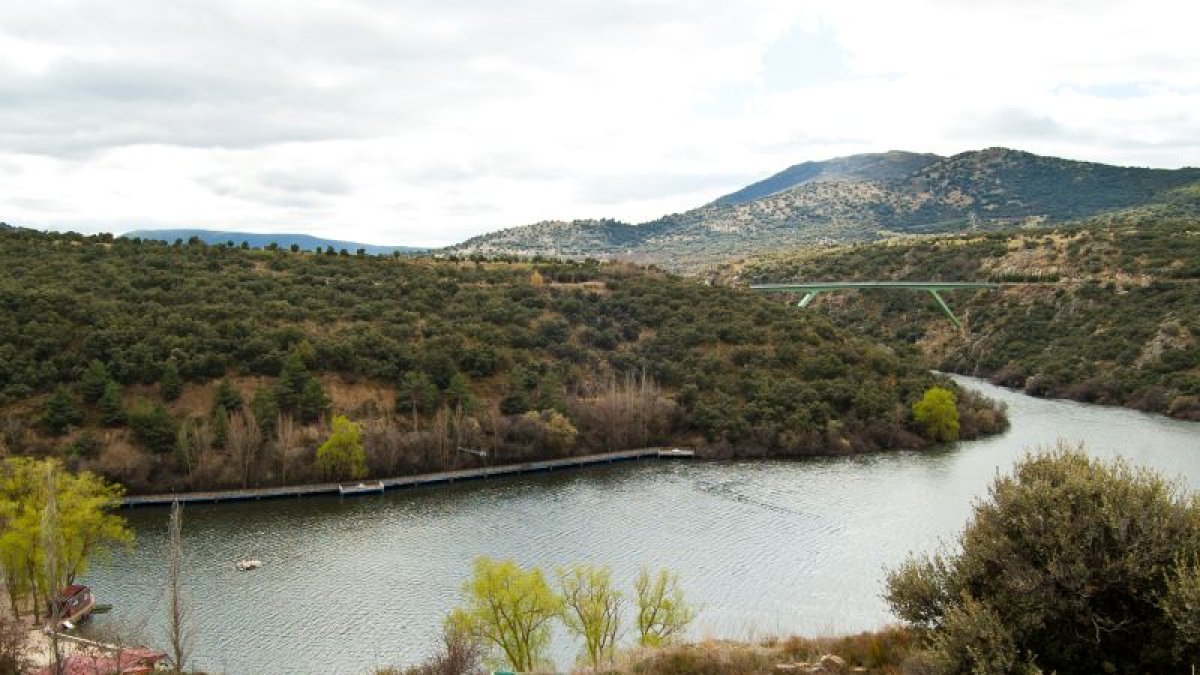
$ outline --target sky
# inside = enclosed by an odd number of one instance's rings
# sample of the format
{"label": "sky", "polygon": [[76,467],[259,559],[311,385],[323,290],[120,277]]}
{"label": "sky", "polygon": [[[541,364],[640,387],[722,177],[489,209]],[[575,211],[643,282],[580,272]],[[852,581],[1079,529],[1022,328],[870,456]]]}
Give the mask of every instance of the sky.
{"label": "sky", "polygon": [[30,227],[88,232],[180,227],[261,232],[298,232],[374,244],[446,245],[483,232],[550,219],[609,217],[636,223],[695,207],[798,162],[893,149],[948,154],[994,146],[1115,164],[1171,168],[1200,165],[1200,3],[1177,0],[919,0],[869,2],[865,0],[336,0],[236,1],[128,0],[99,2],[43,0],[0,3],[0,221]]}

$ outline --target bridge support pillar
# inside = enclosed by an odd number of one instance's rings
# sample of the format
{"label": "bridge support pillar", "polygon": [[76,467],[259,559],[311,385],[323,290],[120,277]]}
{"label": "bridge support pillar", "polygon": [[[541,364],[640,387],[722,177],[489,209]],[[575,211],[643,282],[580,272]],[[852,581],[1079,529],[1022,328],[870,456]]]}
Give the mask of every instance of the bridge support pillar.
{"label": "bridge support pillar", "polygon": [[936,289],[930,289],[929,292],[937,302],[947,316],[960,331],[964,331],[964,327],[954,314],[948,305],[944,300]]}
{"label": "bridge support pillar", "polygon": [[808,306],[812,300],[816,297],[817,293],[815,292],[807,292],[804,296],[800,301],[797,306],[803,308]]}

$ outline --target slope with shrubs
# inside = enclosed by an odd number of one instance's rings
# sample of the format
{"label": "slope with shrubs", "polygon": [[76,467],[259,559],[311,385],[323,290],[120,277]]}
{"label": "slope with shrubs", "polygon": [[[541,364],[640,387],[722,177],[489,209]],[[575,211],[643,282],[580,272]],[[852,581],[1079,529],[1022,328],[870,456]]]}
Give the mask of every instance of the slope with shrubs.
{"label": "slope with shrubs", "polygon": [[[471,465],[483,460],[458,449],[485,450],[491,463],[667,443],[697,444],[709,455],[796,455],[924,446],[929,442],[912,420],[911,405],[941,379],[925,372],[913,349],[892,349],[836,329],[823,317],[793,311],[741,290],[711,287],[652,270],[599,263],[461,261],[318,254],[54,234],[15,229],[0,233],[0,438],[5,453],[62,454],[77,468],[91,468],[137,491],[284,484],[342,477],[322,474],[321,466],[363,466],[355,454],[319,466],[314,457],[334,414],[345,415],[359,427],[367,474],[384,475]],[[960,391],[957,406],[963,438],[1003,427],[1003,413]]]}
{"label": "slope with shrubs", "polygon": [[842,326],[898,344],[917,344],[940,369],[980,376],[1039,395],[1126,406],[1200,420],[1200,192],[1193,188],[1173,192],[1172,203],[1084,220],[1059,227],[922,239],[901,239],[877,244],[779,254],[725,274],[739,283],[834,280],[988,280],[1006,283],[1000,291],[951,292],[946,297],[966,324],[966,336],[958,334],[927,295],[885,291],[822,295],[809,306]]}

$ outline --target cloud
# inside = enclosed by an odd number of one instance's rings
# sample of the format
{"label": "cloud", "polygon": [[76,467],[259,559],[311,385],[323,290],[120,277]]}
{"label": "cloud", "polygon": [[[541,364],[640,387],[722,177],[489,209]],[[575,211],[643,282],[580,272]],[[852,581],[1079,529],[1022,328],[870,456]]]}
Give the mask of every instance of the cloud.
{"label": "cloud", "polygon": [[947,153],[999,144],[1099,161],[1160,166],[1200,164],[1200,45],[1190,33],[1198,11],[1186,2],[869,2],[865,0],[694,0],[515,0],[500,4],[478,0],[328,0],[183,3],[69,1],[0,5],[0,219],[31,226],[79,229],[184,226],[281,232],[301,230],[377,243],[445,244],[491,229],[547,219],[608,216],[637,222],[698,205],[796,162],[864,151],[904,149]]}

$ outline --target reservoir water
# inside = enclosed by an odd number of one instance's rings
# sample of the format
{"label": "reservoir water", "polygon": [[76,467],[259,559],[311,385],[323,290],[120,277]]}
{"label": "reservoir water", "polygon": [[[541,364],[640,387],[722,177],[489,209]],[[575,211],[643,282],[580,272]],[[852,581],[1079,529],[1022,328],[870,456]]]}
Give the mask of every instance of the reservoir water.
{"label": "reservoir water", "polygon": [[[1200,425],[1125,410],[1029,397],[960,376],[957,381],[1008,405],[1012,428],[1003,435],[931,451],[791,461],[670,462],[644,461],[583,470],[506,478],[343,499],[332,497],[187,507],[185,514],[188,583],[197,629],[195,664],[215,672],[264,675],[276,673],[366,673],[382,665],[412,665],[430,652],[476,556],[508,557],[549,570],[573,562],[607,563],[627,590],[641,566],[668,566],[680,574],[687,596],[703,608],[690,635],[741,638],[794,633],[827,634],[875,628],[893,620],[880,596],[885,567],[897,565],[911,552],[928,553],[951,541],[998,472],[1006,471],[1029,448],[1057,441],[1084,442],[1096,457],[1123,457],[1200,489]],[[113,629],[163,647],[166,508],[127,510],[138,537],[135,549],[94,565],[86,580],[114,612],[96,618],[93,630]],[[576,645],[559,634],[553,648],[559,667],[570,667]],[[265,567],[250,573],[235,572],[233,562],[246,556],[262,559]]]}

